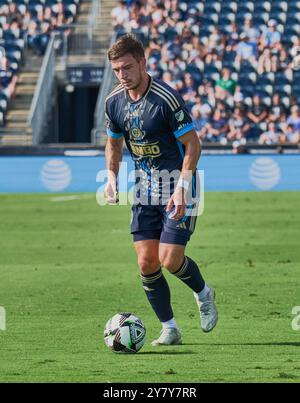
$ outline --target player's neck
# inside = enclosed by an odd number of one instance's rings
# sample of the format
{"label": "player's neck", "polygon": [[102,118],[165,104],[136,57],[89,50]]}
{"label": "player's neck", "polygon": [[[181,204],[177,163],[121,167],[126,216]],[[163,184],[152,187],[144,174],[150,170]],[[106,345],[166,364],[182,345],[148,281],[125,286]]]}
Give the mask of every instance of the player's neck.
{"label": "player's neck", "polygon": [[144,97],[149,87],[151,78],[150,77],[147,73],[146,71],[143,76],[143,78],[140,84],[137,88],[130,90],[128,90],[128,94],[131,99],[135,102],[139,100]]}

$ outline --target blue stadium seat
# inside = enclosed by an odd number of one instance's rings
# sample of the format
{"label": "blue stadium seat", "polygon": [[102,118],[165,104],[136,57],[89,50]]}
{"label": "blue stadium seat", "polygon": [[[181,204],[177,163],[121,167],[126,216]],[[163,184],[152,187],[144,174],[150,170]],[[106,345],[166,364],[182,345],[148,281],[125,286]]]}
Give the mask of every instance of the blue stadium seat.
{"label": "blue stadium seat", "polygon": [[262,13],[267,12],[268,14],[271,10],[272,5],[271,2],[264,1],[262,2],[256,2],[255,5],[255,13]]}
{"label": "blue stadium seat", "polygon": [[247,13],[252,13],[254,10],[254,2],[248,1],[239,2],[238,5],[237,13],[242,13],[240,12]]}
{"label": "blue stadium seat", "polygon": [[277,10],[272,10],[270,14],[269,15],[269,19],[273,19],[281,23],[285,24],[286,22],[287,16],[285,12],[280,12]]}
{"label": "blue stadium seat", "polygon": [[207,15],[213,14],[215,13],[219,13],[221,9],[221,4],[217,2],[213,2],[215,3],[205,3],[204,10],[204,14]]}
{"label": "blue stadium seat", "polygon": [[264,13],[255,11],[255,13],[253,15],[253,25],[257,27],[259,27],[263,25],[266,25],[269,19],[269,14],[265,12]]}
{"label": "blue stadium seat", "polygon": [[241,74],[247,75],[245,74],[255,73],[256,75],[256,71],[254,67],[249,63],[245,61],[241,64],[240,73],[241,71]]}

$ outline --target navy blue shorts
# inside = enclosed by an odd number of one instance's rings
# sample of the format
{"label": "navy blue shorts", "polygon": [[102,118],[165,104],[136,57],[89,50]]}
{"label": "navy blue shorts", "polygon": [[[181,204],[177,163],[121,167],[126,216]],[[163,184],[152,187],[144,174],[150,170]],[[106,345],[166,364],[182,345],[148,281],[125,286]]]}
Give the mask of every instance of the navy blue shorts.
{"label": "navy blue shorts", "polygon": [[157,206],[133,205],[132,209],[131,232],[134,238],[134,242],[145,240],[156,239],[163,243],[186,245],[194,231],[197,219],[197,215],[192,215],[192,210],[196,208],[194,205],[186,209],[186,215],[180,220],[175,220],[171,217],[174,213],[175,207],[173,207],[171,211],[167,213],[166,210],[166,206],[157,205]]}

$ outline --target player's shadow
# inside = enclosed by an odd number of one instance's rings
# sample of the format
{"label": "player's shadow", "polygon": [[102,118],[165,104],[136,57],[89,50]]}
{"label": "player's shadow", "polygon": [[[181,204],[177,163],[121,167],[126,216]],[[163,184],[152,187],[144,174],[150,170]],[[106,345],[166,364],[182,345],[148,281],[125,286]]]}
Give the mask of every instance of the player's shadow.
{"label": "player's shadow", "polygon": [[197,345],[204,346],[285,346],[300,347],[300,342],[270,342],[262,343],[264,342],[255,343],[257,342],[252,343],[248,342],[250,343],[184,343],[184,345],[188,345],[193,346]]}

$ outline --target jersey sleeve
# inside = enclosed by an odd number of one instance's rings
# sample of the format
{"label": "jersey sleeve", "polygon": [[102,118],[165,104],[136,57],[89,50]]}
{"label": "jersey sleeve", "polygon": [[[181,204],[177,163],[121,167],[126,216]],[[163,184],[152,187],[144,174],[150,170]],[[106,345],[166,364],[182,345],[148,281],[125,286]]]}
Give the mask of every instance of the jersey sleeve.
{"label": "jersey sleeve", "polygon": [[[168,102],[165,103],[166,116],[169,122],[172,131],[176,139],[184,135],[193,129],[194,129],[194,125],[192,119],[186,106],[182,98],[178,94],[176,97],[176,102],[174,102],[174,97],[172,103]],[[175,95],[172,96],[175,97]]]}
{"label": "jersey sleeve", "polygon": [[112,117],[113,113],[111,106],[106,101],[105,110],[106,130],[107,135],[112,138],[117,139],[123,137],[123,133],[121,128],[114,122]]}

